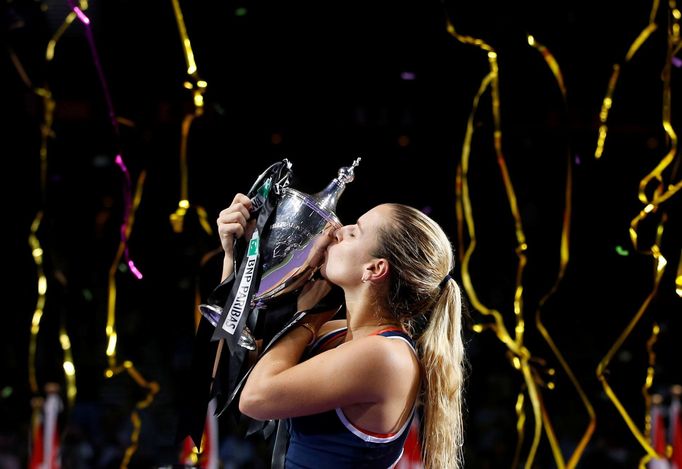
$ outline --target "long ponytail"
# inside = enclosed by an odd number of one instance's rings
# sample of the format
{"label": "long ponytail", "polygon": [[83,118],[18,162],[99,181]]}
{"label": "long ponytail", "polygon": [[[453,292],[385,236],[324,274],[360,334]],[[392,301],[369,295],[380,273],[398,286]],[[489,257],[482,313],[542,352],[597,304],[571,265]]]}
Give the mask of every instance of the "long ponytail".
{"label": "long ponytail", "polygon": [[461,327],[461,294],[458,286],[452,279],[443,284],[443,290],[433,310],[427,327],[418,342],[425,379],[423,389],[424,423],[422,439],[422,458],[427,469],[448,468],[456,469],[463,466],[463,421],[462,416],[463,404],[464,350]]}

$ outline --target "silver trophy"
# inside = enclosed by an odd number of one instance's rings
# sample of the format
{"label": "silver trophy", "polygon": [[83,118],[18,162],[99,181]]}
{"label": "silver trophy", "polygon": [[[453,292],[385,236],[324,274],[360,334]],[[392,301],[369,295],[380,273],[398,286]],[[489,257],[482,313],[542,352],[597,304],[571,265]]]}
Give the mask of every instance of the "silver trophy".
{"label": "silver trophy", "polygon": [[[342,226],[335,212],[338,200],[345,188],[346,184],[354,180],[354,171],[361,159],[357,158],[350,167],[342,167],[335,178],[321,191],[313,195],[309,195],[289,187],[283,189],[269,228],[263,239],[260,281],[252,298],[250,307],[266,310],[269,304],[290,293],[299,290],[310,280],[323,262],[328,236]],[[201,304],[200,311],[214,326],[218,323],[223,312],[222,308],[216,305]],[[239,345],[251,350],[255,350],[255,340],[246,326],[239,340]]]}

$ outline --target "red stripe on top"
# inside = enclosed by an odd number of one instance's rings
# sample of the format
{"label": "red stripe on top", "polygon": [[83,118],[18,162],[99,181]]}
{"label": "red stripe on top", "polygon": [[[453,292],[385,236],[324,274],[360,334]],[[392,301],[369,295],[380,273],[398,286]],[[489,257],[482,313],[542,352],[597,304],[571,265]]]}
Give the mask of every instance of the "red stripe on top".
{"label": "red stripe on top", "polygon": [[379,433],[370,431],[358,426],[354,424],[353,425],[353,426],[362,432],[368,435],[379,438],[389,438],[397,434],[397,432],[389,433]]}
{"label": "red stripe on top", "polygon": [[369,335],[379,335],[384,332],[396,331],[405,333],[405,331],[401,328],[397,326],[393,326],[388,328],[377,331]]}
{"label": "red stripe on top", "polygon": [[344,338],[347,332],[346,328],[338,330],[329,332],[320,338],[314,347],[315,353],[325,350],[330,346],[334,347],[337,346],[333,344],[335,340],[338,340]]}

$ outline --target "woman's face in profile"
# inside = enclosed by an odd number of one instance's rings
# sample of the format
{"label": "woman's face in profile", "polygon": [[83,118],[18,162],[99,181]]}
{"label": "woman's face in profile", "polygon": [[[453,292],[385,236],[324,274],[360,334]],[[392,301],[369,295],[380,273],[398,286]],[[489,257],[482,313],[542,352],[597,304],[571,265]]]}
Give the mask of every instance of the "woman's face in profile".
{"label": "woman's face in profile", "polygon": [[391,208],[387,205],[380,205],[370,210],[361,216],[355,224],[343,226],[334,233],[334,239],[327,249],[327,257],[321,271],[322,275],[331,282],[343,287],[355,285],[361,283],[365,264],[373,259],[372,253],[376,250],[379,232],[391,218]]}

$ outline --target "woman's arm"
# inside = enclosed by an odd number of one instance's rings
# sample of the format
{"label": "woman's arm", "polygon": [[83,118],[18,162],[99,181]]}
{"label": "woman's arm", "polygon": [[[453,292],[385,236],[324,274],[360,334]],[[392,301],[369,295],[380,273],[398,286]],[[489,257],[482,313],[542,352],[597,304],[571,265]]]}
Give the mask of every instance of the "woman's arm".
{"label": "woman's arm", "polygon": [[[404,377],[406,372],[410,372],[412,363],[404,361],[405,354],[396,353],[396,346],[402,345],[378,336],[372,336],[346,343],[334,349],[323,352],[301,363],[298,362],[311,338],[311,333],[306,327],[296,327],[262,357],[252,371],[242,391],[239,406],[241,412],[255,419],[278,419],[308,415],[354,404],[383,402],[392,396],[393,389],[390,384],[393,379]],[[313,324],[318,329],[321,324]]]}

